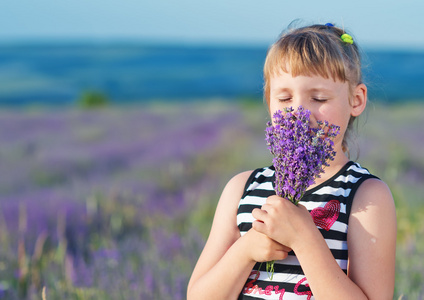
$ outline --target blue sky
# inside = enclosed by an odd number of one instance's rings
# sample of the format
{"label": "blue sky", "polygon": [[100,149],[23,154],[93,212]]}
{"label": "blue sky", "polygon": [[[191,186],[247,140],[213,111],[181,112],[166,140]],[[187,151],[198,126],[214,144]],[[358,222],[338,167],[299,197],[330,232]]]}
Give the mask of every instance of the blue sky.
{"label": "blue sky", "polygon": [[333,0],[329,1],[295,0],[215,0],[211,1],[191,0],[114,0],[3,0],[0,4],[0,43],[6,43],[10,41],[59,39],[124,40],[194,43],[245,44],[271,44],[281,31],[294,19],[301,19],[305,24],[333,22],[350,30],[363,47],[420,49],[424,51],[424,0],[357,0],[353,1]]}

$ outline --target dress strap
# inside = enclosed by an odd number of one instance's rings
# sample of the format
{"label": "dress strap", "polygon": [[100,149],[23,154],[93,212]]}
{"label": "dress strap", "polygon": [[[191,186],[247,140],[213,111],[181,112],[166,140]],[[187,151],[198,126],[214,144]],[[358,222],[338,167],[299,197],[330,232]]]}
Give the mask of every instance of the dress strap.
{"label": "dress strap", "polygon": [[242,197],[243,199],[246,195],[248,189],[252,182],[253,184],[254,180],[255,182],[256,174],[263,170],[263,168],[258,168],[253,171],[252,172],[247,180],[245,184],[243,193]]}

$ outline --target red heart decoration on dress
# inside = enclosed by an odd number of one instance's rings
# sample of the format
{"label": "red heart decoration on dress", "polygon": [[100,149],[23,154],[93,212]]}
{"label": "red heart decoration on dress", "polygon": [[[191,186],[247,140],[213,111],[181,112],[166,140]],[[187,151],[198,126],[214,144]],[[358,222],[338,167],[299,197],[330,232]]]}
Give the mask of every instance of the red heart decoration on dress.
{"label": "red heart decoration on dress", "polygon": [[332,226],[338,218],[340,210],[340,202],[336,200],[331,200],[323,207],[319,207],[314,209],[310,212],[312,216],[314,222],[316,226],[318,226],[327,231],[329,231]]}

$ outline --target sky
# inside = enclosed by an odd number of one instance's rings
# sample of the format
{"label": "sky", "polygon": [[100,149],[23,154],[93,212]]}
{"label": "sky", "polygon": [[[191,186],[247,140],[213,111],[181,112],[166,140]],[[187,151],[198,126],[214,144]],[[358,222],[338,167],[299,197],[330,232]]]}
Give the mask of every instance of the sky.
{"label": "sky", "polygon": [[0,43],[51,40],[127,41],[141,41],[167,43],[175,43],[251,45],[270,45],[293,20],[300,20],[300,24],[323,23],[331,22],[348,30],[363,48],[396,48],[424,50],[424,0],[357,0],[353,1],[333,0],[328,1],[300,0],[216,0],[212,1],[198,0],[32,0],[1,0],[0,5]]}

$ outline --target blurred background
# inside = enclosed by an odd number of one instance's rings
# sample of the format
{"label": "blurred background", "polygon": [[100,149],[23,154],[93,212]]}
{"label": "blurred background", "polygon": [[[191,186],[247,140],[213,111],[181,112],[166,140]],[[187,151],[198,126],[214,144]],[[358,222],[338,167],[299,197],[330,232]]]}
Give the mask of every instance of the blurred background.
{"label": "blurred background", "polygon": [[418,0],[396,1],[275,1],[193,1],[96,0],[88,1],[21,0],[2,2],[0,6],[0,144],[0,299],[184,299],[189,278],[207,237],[218,198],[226,182],[238,172],[271,164],[271,158],[264,143],[264,129],[268,116],[262,101],[262,68],[268,46],[294,21],[299,25],[331,22],[346,29],[362,48],[364,80],[368,84],[370,105],[358,123],[357,136],[351,139],[351,156],[389,184],[395,199],[398,217],[397,265],[395,299],[424,299],[424,240],[423,202],[424,160],[424,46],[422,13],[424,2]]}

